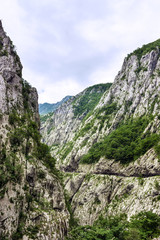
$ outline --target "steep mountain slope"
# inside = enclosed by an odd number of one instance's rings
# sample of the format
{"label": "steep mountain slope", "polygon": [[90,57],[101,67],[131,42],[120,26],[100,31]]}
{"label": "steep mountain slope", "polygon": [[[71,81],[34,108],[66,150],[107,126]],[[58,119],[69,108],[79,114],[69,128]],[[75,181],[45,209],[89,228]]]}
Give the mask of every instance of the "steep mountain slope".
{"label": "steep mountain slope", "polygon": [[69,100],[71,97],[72,96],[67,96],[63,98],[60,102],[54,103],[53,104],[47,103],[39,104],[39,114],[42,115],[49,114],[47,113],[53,112],[60,106],[65,102]]}
{"label": "steep mountain slope", "polygon": [[160,39],[153,43],[146,45],[130,54],[125,59],[121,70],[116,77],[114,82],[110,88],[106,90],[100,100],[89,113],[86,113],[87,105],[81,109],[76,101],[74,108],[77,108],[81,115],[76,115],[73,109],[73,105],[72,101],[68,101],[66,105],[62,105],[54,114],[53,117],[42,126],[42,131],[43,137],[46,143],[51,146],[53,155],[57,157],[58,161],[57,166],[64,171],[65,187],[69,194],[72,207],[75,216],[79,218],[80,224],[92,224],[101,213],[105,213],[107,208],[108,214],[125,213],[130,217],[137,212],[151,210],[160,214],[160,204],[159,200],[160,192],[160,184],[159,180],[160,172],[160,165],[159,161],[160,149],[159,141],[160,121],[159,111],[160,107],[160,101],[159,97],[160,89]]}
{"label": "steep mountain slope", "polygon": [[50,155],[48,147],[41,143],[40,139],[39,128],[38,97],[36,89],[31,87],[26,81],[22,79],[22,66],[19,58],[10,39],[6,35],[2,27],[2,23],[0,21],[0,111],[0,239],[16,240],[21,239],[63,239],[68,227],[69,215],[65,205],[65,201],[62,187],[57,176],[57,171],[54,166],[55,160]]}
{"label": "steep mountain slope", "polygon": [[[45,122],[42,121],[41,130],[41,134],[42,132],[44,142],[53,147],[53,149],[58,150],[59,150],[64,147],[67,143],[69,146],[73,144],[70,142],[75,136],[80,127],[80,124],[86,120],[92,113],[95,107],[100,99],[102,95],[106,90],[110,88],[111,84],[112,83],[108,83],[106,84],[101,84],[95,85],[86,89],[81,93],[74,97],[73,97],[59,108],[56,111],[53,115],[49,116]],[[55,155],[58,157],[57,153]]]}

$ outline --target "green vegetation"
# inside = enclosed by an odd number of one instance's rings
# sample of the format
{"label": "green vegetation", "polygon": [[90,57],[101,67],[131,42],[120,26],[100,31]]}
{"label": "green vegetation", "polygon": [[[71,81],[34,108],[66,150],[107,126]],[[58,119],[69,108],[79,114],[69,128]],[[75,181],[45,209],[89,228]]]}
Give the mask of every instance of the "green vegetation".
{"label": "green vegetation", "polygon": [[17,231],[12,235],[12,240],[18,240],[22,239],[22,238],[24,234],[24,224],[25,226],[26,215],[22,212],[20,212],[19,218]]}
{"label": "green vegetation", "polygon": [[94,122],[94,120],[92,120],[92,121],[88,123],[79,131],[77,135],[76,135],[74,140],[81,136],[83,137],[93,126]]}
{"label": "green vegetation", "polygon": [[69,196],[66,191],[65,189],[64,191],[65,203],[68,211],[70,215],[69,224],[70,228],[76,227],[75,228],[78,226],[78,221],[75,217],[74,219],[73,211],[71,205],[70,197]]}
{"label": "green vegetation", "polygon": [[37,233],[39,232],[39,228],[41,228],[37,225],[33,226],[34,225],[30,226],[27,228],[26,235],[30,236],[28,237],[32,239],[37,239]]}
{"label": "green vegetation", "polygon": [[31,92],[31,85],[25,80],[23,80],[22,83],[22,91],[23,99],[24,109],[27,110],[27,109],[30,110],[29,107],[29,95]]}
{"label": "green vegetation", "polygon": [[48,168],[53,172],[56,173],[55,164],[55,159],[51,156],[49,147],[45,144],[40,142],[38,142],[37,147],[37,151],[35,153],[36,158],[37,158],[42,161],[43,161],[44,165]]}
{"label": "green vegetation", "polygon": [[160,143],[159,143],[157,144],[156,144],[154,148],[160,162]]}
{"label": "green vegetation", "polygon": [[41,123],[45,123],[53,114],[53,112],[51,112],[45,115],[40,115],[40,119]]}
{"label": "green vegetation", "polygon": [[[92,134],[94,134],[96,132],[97,128],[97,126],[95,126],[94,125],[96,119],[102,120],[100,121],[99,132],[104,126],[105,121],[110,119],[110,115],[117,110],[117,104],[115,103],[111,103],[113,104],[110,104],[98,110],[97,111],[94,119],[93,119],[88,123],[81,129],[80,130],[75,136],[74,139],[74,141],[80,137],[84,137],[85,134],[91,129],[92,129]],[[94,126],[94,129],[93,127]]]}
{"label": "green vegetation", "polygon": [[21,181],[22,173],[23,173],[23,169],[19,161],[19,160],[15,154],[16,153],[11,152],[10,154],[7,154],[5,147],[3,147],[1,152],[0,153],[0,188],[4,187],[5,184],[9,181],[13,181],[15,183]]}
{"label": "green vegetation", "polygon": [[8,56],[8,53],[6,49],[3,49],[3,42],[1,38],[0,39],[0,56]]}
{"label": "green vegetation", "polygon": [[96,118],[102,120],[100,121],[99,132],[104,126],[105,121],[110,119],[110,115],[115,112],[118,108],[116,103],[112,103],[103,107],[97,111]]}
{"label": "green vegetation", "polygon": [[25,234],[26,235],[29,236],[30,239],[37,239],[37,236],[36,236],[39,230],[39,226],[37,225],[28,226],[28,227],[26,230],[25,227],[26,215],[22,212],[20,212],[19,218],[17,231],[14,234],[13,232],[12,239],[13,240],[21,240]]}
{"label": "green vegetation", "polygon": [[74,111],[74,117],[79,116],[83,114],[85,114],[85,116],[91,111],[93,110],[98,103],[103,93],[108,89],[109,89],[112,84],[113,83],[108,83],[106,84],[101,84],[95,85],[86,89],[85,93],[82,96],[81,95],[77,101],[73,103]]}
{"label": "green vegetation", "polygon": [[126,215],[123,214],[119,216],[109,216],[105,218],[101,216],[99,218],[93,225],[94,226],[77,226],[73,227],[66,238],[66,240],[101,240],[113,240],[111,239],[118,240],[142,240],[153,239],[154,237],[158,237],[160,234],[160,216],[154,213],[150,212],[141,212],[131,218],[130,223],[127,219]]}
{"label": "green vegetation", "polygon": [[123,164],[128,163],[134,160],[135,160],[142,155],[149,149],[157,144],[160,138],[158,134],[151,134],[148,130],[145,134],[143,133],[149,122],[149,118],[145,117],[143,117],[136,119],[132,119],[127,122],[122,124],[115,130],[105,137],[103,141],[100,142],[93,145],[90,149],[88,153],[81,158],[80,162],[89,164],[97,162],[100,158],[100,157],[104,156],[109,159],[116,159],[114,160],[119,161]]}
{"label": "green vegetation", "polygon": [[9,124],[14,125],[15,122],[16,124],[19,120],[19,116],[18,116],[16,111],[14,109],[9,115]]}
{"label": "green vegetation", "polygon": [[3,43],[0,38],[0,51],[1,51],[3,47]]}
{"label": "green vegetation", "polygon": [[66,146],[65,150],[64,150],[61,158],[64,160],[71,151],[73,148],[73,142],[68,142]]}
{"label": "green vegetation", "polygon": [[[50,152],[49,147],[41,142],[41,137],[39,131],[39,127],[37,123],[33,121],[33,114],[30,108],[30,104],[29,95],[31,91],[31,87],[27,82],[23,81],[23,97],[24,111],[23,115],[18,114],[18,110],[14,109],[9,115],[9,120],[10,128],[8,134],[8,140],[7,140],[10,144],[10,150],[6,149],[5,143],[1,144],[0,159],[0,188],[4,187],[9,180],[15,183],[20,181],[23,174],[24,169],[22,167],[21,160],[19,156],[18,152],[22,152],[24,155],[27,161],[38,161],[36,160],[42,161],[45,166],[53,173],[59,176],[58,172],[55,167],[55,159],[51,156]],[[40,178],[45,178],[44,173],[39,173]]]}
{"label": "green vegetation", "polygon": [[87,144],[88,140],[88,138],[87,138],[85,139],[84,139],[80,146],[82,148]]}
{"label": "green vegetation", "polygon": [[137,74],[141,71],[147,71],[147,68],[145,67],[140,66],[138,67],[137,68],[135,71]]}
{"label": "green vegetation", "polygon": [[[117,104],[116,103],[112,103],[110,104],[105,106],[100,109],[97,114],[104,113],[105,116],[112,114],[116,109],[117,111]],[[98,118],[100,118],[99,116]]]}
{"label": "green vegetation", "polygon": [[8,54],[7,50],[4,50],[0,52],[0,56],[8,56]]}
{"label": "green vegetation", "polygon": [[43,170],[39,170],[37,174],[38,178],[43,179],[45,179],[46,175],[46,174]]}
{"label": "green vegetation", "polygon": [[144,45],[140,48],[137,49],[128,55],[127,58],[128,58],[133,55],[136,55],[138,59],[139,60],[140,60],[142,56],[152,51],[153,49],[154,51],[157,47],[160,48],[160,39],[157,40],[151,43]]}
{"label": "green vegetation", "polygon": [[150,107],[150,112],[153,113],[154,109],[156,103],[159,104],[159,97],[160,96],[156,95],[153,102],[152,103]]}

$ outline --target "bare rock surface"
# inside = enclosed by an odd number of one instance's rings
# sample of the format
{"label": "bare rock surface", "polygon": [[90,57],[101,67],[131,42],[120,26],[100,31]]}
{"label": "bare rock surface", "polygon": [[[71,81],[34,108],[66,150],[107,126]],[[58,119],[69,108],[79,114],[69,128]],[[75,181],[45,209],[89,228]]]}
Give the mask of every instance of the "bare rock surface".
{"label": "bare rock surface", "polygon": [[69,214],[66,207],[63,189],[57,176],[47,166],[42,158],[38,153],[37,149],[40,144],[40,137],[39,128],[40,124],[38,110],[38,95],[36,89],[31,87],[27,82],[23,80],[21,75],[22,67],[20,60],[10,39],[4,31],[0,21],[0,239],[20,239],[27,240],[31,239],[48,240],[53,239],[58,240],[62,240],[67,233],[69,225]]}
{"label": "bare rock surface", "polygon": [[[111,87],[105,92],[98,103],[90,114],[86,116],[85,112],[77,119],[74,114],[73,103],[77,104],[75,100],[72,100],[58,109],[54,114],[52,118],[42,126],[42,133],[45,140],[51,147],[53,156],[57,158],[57,166],[65,173],[65,188],[69,195],[74,214],[79,220],[82,225],[91,224],[102,214],[110,214],[127,213],[128,218],[141,211],[153,211],[160,215],[159,193],[160,177],[160,164],[158,156],[155,151],[155,148],[151,148],[136,160],[124,165],[117,161],[103,157],[95,164],[81,164],[81,159],[89,150],[94,144],[101,141],[115,130],[122,123],[124,123],[131,119],[136,119],[145,115],[152,117],[143,133],[144,136],[147,132],[160,134],[160,119],[159,115],[160,105],[159,97],[160,89],[160,52],[159,47],[155,47],[141,56],[134,53],[127,56]],[[112,107],[112,111],[107,113],[105,112]]]}

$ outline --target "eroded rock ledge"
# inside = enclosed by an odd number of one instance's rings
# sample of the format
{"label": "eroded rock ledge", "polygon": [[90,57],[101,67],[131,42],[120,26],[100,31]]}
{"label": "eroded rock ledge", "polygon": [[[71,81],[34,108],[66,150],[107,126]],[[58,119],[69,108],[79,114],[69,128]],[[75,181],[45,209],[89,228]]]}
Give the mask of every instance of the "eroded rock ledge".
{"label": "eroded rock ledge", "polygon": [[102,158],[100,160],[98,163],[91,165],[81,164],[77,170],[77,172],[82,172],[86,173],[99,174],[111,175],[127,177],[147,177],[160,175],[160,163],[158,158],[153,148],[152,148],[137,160],[127,165],[123,165],[118,162],[113,161],[115,160],[110,160]]}

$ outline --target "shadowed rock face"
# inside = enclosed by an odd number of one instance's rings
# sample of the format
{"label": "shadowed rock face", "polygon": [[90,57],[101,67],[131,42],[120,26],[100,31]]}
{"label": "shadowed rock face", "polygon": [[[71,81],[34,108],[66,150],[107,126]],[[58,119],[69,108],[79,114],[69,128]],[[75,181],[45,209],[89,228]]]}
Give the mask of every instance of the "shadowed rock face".
{"label": "shadowed rock face", "polygon": [[22,65],[11,41],[4,31],[0,21],[0,239],[34,239],[63,239],[67,232],[68,228],[69,215],[65,205],[65,201],[62,187],[58,179],[54,174],[53,171],[44,165],[48,158],[42,160],[42,155],[40,156],[37,150],[40,143],[38,104],[38,95],[36,89],[31,87],[28,83],[21,78]]}

